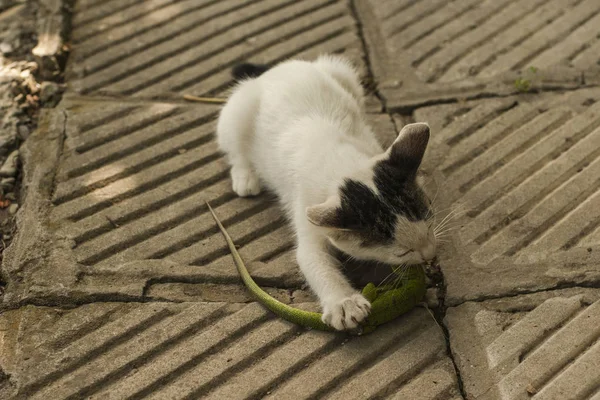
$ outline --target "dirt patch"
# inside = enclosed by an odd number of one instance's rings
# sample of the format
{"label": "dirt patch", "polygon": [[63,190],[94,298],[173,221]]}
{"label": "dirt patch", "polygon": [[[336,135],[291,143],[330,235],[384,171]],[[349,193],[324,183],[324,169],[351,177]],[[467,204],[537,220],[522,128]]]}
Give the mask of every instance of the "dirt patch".
{"label": "dirt patch", "polygon": [[[0,0],[0,262],[4,250],[10,243],[15,233],[15,217],[21,203],[21,165],[19,151],[21,145],[37,127],[37,121],[42,107],[54,107],[60,99],[62,91],[62,84],[54,82],[43,82],[40,76],[39,67],[32,53],[32,49],[38,44],[38,30],[40,14],[40,6],[38,1]],[[0,296],[4,293],[5,280],[0,272]],[[62,77],[57,77],[56,81],[60,82]]]}

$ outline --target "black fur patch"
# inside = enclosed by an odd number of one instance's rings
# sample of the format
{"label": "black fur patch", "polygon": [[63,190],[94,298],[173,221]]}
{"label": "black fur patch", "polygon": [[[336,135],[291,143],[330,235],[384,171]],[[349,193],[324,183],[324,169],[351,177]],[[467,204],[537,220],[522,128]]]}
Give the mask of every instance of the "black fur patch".
{"label": "black fur patch", "polygon": [[415,183],[415,173],[399,168],[387,159],[376,163],[374,170],[374,182],[380,194],[380,196],[363,183],[354,180],[348,179],[340,189],[341,205],[337,211],[338,220],[336,225],[345,229],[350,229],[359,234],[364,245],[392,243],[394,239],[395,227],[399,214],[411,221],[425,220],[429,212],[429,201],[419,186]]}
{"label": "black fur patch", "polygon": [[269,69],[267,65],[247,63],[243,63],[236,66],[232,69],[232,76],[238,81],[243,79],[252,78],[256,78]]}
{"label": "black fur patch", "polygon": [[394,213],[405,216],[410,221],[420,221],[425,219],[430,210],[429,201],[426,195],[416,183],[416,170],[413,170],[401,168],[395,163],[390,160],[383,160],[376,164],[374,170],[374,182],[384,201],[390,206]]}

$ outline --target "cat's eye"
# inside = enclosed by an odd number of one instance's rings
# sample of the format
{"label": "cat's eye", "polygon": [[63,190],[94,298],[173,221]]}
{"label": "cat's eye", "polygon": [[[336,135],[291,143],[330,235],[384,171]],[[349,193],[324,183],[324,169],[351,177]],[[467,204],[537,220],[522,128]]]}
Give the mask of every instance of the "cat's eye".
{"label": "cat's eye", "polygon": [[401,254],[397,255],[397,257],[402,257],[412,252],[414,250],[407,250],[407,251]]}

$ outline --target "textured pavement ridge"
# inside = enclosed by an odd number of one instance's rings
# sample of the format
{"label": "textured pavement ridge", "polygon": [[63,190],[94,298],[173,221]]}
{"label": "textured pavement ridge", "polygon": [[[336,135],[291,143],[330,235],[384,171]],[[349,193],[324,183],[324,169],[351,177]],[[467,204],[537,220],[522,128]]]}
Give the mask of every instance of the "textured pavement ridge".
{"label": "textured pavement ridge", "polygon": [[258,304],[230,305],[226,303],[156,303],[147,304],[100,303],[87,305],[68,311],[29,306],[2,314],[1,325],[20,324],[20,330],[4,338],[18,347],[14,358],[4,360],[7,365],[17,365],[22,378],[21,394],[31,399],[86,398],[153,398],[157,399],[178,398],[312,398],[326,394],[333,398],[360,398],[393,394],[410,396],[422,391],[445,398],[460,398],[452,364],[446,354],[446,344],[442,332],[425,310],[417,309],[402,320],[388,325],[376,334],[361,338],[347,338],[322,332],[306,332],[289,323],[275,319]]}
{"label": "textured pavement ridge", "polygon": [[[580,87],[589,84],[597,84],[600,77],[598,27],[600,23],[600,3],[595,0],[490,0],[484,1],[464,0],[458,1],[426,0],[422,1],[398,0],[366,0],[355,2],[365,27],[364,32],[374,72],[379,82],[379,90],[386,99],[389,109],[404,109],[413,105],[476,97],[484,95],[517,93],[519,89],[533,85],[537,88],[554,90]],[[516,79],[522,79],[519,85],[515,85]]]}
{"label": "textured pavement ridge", "polygon": [[[528,399],[600,399],[600,88],[600,4],[593,0],[414,1],[410,0],[298,1],[250,0],[78,0],[73,14],[72,51],[66,68],[67,92],[57,108],[45,110],[38,127],[22,148],[26,200],[18,214],[18,235],[3,257],[2,276],[8,282],[0,316],[0,399],[185,399],[200,398],[223,399]],[[311,59],[324,52],[344,53],[356,63],[368,86],[377,88],[368,98],[368,116],[382,143],[388,145],[405,123],[428,121],[433,134],[422,168],[441,215],[456,213],[438,257],[442,275],[432,276],[427,301],[434,313],[420,307],[365,337],[307,331],[280,320],[254,303],[240,282],[224,242],[205,206],[209,200],[229,231],[258,283],[279,300],[299,307],[316,308],[295,263],[293,236],[272,196],[241,200],[232,194],[227,165],[213,140],[218,105],[185,102],[181,95],[224,96],[232,82],[229,69],[239,61],[274,63],[293,56]]]}
{"label": "textured pavement ridge", "polygon": [[600,328],[598,324],[600,317],[600,289],[570,289],[560,291],[545,292],[477,303],[469,302],[448,309],[446,320],[451,336],[452,353],[459,368],[467,397],[481,399],[513,399],[532,398],[537,400],[548,399],[598,399],[600,356]]}
{"label": "textured pavement ridge", "polygon": [[[439,207],[451,207],[458,211],[452,225],[451,245],[445,245],[444,273],[447,286],[447,304],[455,304],[465,300],[508,295],[567,285],[594,285],[600,278],[600,103],[600,90],[590,89],[555,95],[512,97],[422,108],[415,111],[415,119],[429,121],[436,132],[426,166],[435,170],[443,193]],[[503,279],[494,279],[500,273]]]}
{"label": "textured pavement ridge", "polygon": [[198,95],[219,94],[231,84],[230,68],[241,59],[251,59],[272,64],[290,57],[313,58],[321,52],[347,52],[358,62],[360,58],[360,42],[349,7],[344,2],[313,0],[292,1],[268,0],[259,1],[239,0],[211,1],[188,0],[175,2],[170,1],[132,2],[137,4],[115,14],[115,5],[103,4],[75,16],[73,38],[76,48],[72,65],[72,88],[81,93],[125,94],[134,97],[168,97],[182,92]]}

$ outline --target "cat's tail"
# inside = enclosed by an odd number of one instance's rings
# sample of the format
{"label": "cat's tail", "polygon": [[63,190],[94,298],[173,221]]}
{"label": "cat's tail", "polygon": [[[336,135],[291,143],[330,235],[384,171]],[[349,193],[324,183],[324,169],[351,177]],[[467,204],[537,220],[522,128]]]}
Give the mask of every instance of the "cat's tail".
{"label": "cat's tail", "polygon": [[261,64],[243,63],[236,66],[232,69],[232,75],[236,81],[252,78],[256,78],[265,72],[270,68],[267,65]]}

